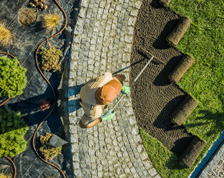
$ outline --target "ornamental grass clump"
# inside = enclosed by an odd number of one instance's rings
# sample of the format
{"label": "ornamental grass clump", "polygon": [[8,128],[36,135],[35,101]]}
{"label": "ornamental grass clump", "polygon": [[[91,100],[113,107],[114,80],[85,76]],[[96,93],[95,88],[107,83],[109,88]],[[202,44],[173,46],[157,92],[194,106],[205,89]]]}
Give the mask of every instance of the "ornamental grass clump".
{"label": "ornamental grass clump", "polygon": [[13,35],[12,34],[10,30],[6,28],[6,27],[5,23],[0,23],[0,45],[2,46],[6,46],[12,44]]}
{"label": "ornamental grass clump", "polygon": [[48,144],[53,134],[49,133],[45,133],[47,134],[45,136],[41,135],[40,138],[40,142],[41,140],[42,146],[40,147],[40,151],[44,156],[46,160],[51,160],[56,156],[61,153],[62,147],[63,146],[57,147],[56,148],[49,145]]}
{"label": "ornamental grass clump", "polygon": [[12,176],[1,173],[0,174],[0,178],[11,178]]}
{"label": "ornamental grass clump", "polygon": [[54,13],[52,14],[47,14],[43,15],[43,19],[42,26],[44,28],[48,31],[52,31],[58,24],[60,19],[60,16],[58,14]]}
{"label": "ornamental grass clump", "polygon": [[61,66],[60,57],[64,56],[63,55],[63,53],[61,49],[57,49],[54,47],[49,46],[51,47],[47,48],[43,48],[42,52],[40,53],[42,58],[42,68],[47,71],[52,71],[54,72],[59,71],[61,70]]}
{"label": "ornamental grass clump", "polygon": [[26,74],[25,76],[26,70],[26,69],[19,65],[17,58],[12,59],[12,60],[5,56],[1,56],[0,59],[0,97],[14,97],[23,93],[23,89],[25,88],[27,81]]}
{"label": "ornamental grass clump", "polygon": [[9,109],[6,105],[4,109],[0,109],[0,124],[1,122],[0,129],[0,157],[4,156],[8,156],[13,157],[19,154],[25,150],[26,148],[27,143],[24,139],[24,136],[29,129],[24,120],[21,116],[21,112],[16,112]]}

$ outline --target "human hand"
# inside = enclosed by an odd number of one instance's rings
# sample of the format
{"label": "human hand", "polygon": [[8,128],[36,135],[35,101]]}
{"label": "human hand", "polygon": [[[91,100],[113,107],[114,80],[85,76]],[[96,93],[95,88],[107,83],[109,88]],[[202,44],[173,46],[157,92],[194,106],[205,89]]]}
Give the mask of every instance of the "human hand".
{"label": "human hand", "polygon": [[122,86],[122,91],[120,91],[124,94],[129,95],[130,93],[130,87],[123,85]]}
{"label": "human hand", "polygon": [[102,121],[111,120],[115,115],[115,111],[114,113],[112,109],[109,110],[109,111],[102,116],[101,117]]}

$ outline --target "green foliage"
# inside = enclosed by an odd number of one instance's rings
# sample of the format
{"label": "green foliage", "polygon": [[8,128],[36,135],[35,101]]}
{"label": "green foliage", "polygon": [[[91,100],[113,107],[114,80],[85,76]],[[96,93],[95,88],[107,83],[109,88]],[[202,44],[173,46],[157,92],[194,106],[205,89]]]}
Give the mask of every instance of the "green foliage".
{"label": "green foliage", "polygon": [[46,133],[46,136],[43,136],[43,134],[40,138],[40,140],[43,146],[40,147],[40,152],[44,155],[45,159],[50,160],[51,160],[60,153],[61,153],[62,147],[62,146],[56,148],[48,145],[49,142],[51,137],[52,137],[52,134],[48,133]]}
{"label": "green foliage", "polygon": [[60,71],[61,69],[61,62],[59,60],[62,55],[63,57],[63,53],[61,49],[56,49],[55,47],[51,47],[49,48],[43,48],[42,52],[40,53],[42,57],[42,68],[47,71],[54,71],[52,72]]}
{"label": "green foliage", "polygon": [[162,143],[148,134],[142,129],[140,127],[140,133],[141,137],[143,140],[143,144],[146,150],[153,165],[160,175],[164,178],[177,178],[181,177],[183,178],[188,177],[189,174],[193,169],[186,168],[185,165],[178,160],[177,156],[168,150],[167,149],[167,148],[162,145]]}
{"label": "green foliage", "polygon": [[23,89],[25,88],[27,82],[26,75],[25,76],[26,69],[20,66],[18,60],[15,58],[12,60],[8,58],[5,56],[1,56],[0,59],[0,97],[4,97],[6,96],[10,97],[14,97],[23,93]]}
{"label": "green foliage", "polygon": [[[199,163],[203,156],[214,141],[217,138],[224,127],[224,114],[223,110],[224,106],[224,39],[224,22],[223,24],[224,14],[223,8],[224,6],[223,1],[219,0],[216,1],[212,0],[175,0],[170,3],[169,8],[182,16],[187,16],[192,20],[192,24],[185,35],[183,37],[177,47],[181,51],[195,57],[195,62],[185,74],[178,84],[182,89],[190,94],[200,101],[199,105],[187,119],[184,124],[188,132],[190,132],[206,141],[207,144],[199,156],[191,169],[187,168],[181,170],[175,157],[171,163],[169,160],[172,154],[157,140],[141,131],[141,135],[145,146],[151,160],[158,172],[164,178],[168,177],[177,178],[181,177],[183,178],[187,178],[193,168]],[[156,150],[167,150],[163,152],[156,152]],[[173,166],[169,166],[172,162]]]}
{"label": "green foliage", "polygon": [[27,143],[24,139],[25,132],[26,133],[29,129],[29,128],[24,121],[21,116],[21,113],[12,111],[7,107],[9,106],[5,106],[5,109],[0,109],[0,124],[1,122],[0,129],[0,157],[4,156],[8,156],[13,157],[19,154],[25,150],[26,148]]}

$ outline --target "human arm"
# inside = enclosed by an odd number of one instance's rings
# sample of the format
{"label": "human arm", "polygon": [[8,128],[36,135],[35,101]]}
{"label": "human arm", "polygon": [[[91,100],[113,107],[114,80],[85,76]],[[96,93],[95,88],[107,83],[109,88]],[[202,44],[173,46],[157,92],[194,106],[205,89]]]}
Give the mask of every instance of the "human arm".
{"label": "human arm", "polygon": [[102,116],[96,119],[90,123],[86,125],[83,124],[81,120],[80,120],[79,124],[81,128],[90,128],[96,125],[102,121],[110,120],[115,116],[115,112],[111,111],[113,110],[111,108],[109,111]]}
{"label": "human arm", "polygon": [[93,122],[92,122],[86,125],[83,124],[81,120],[80,120],[79,124],[81,128],[90,128],[96,125],[101,122],[102,119],[100,118],[95,119]]}

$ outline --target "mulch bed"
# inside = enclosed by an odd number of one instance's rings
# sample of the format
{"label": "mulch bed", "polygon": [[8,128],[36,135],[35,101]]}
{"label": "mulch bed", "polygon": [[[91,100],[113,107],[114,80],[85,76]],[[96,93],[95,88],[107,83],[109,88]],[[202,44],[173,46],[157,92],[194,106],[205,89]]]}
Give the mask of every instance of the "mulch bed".
{"label": "mulch bed", "polygon": [[[42,18],[42,14],[51,12],[61,13],[54,1],[45,1],[49,8],[46,11],[38,13],[37,20],[34,24],[30,23],[28,24],[32,26],[24,26],[33,19],[26,12],[28,19],[25,19],[24,13],[19,17],[23,9],[28,8],[29,0],[24,1],[10,0],[0,1],[0,19],[3,19],[6,24],[15,36],[14,44],[6,48],[0,47],[0,52],[6,52],[6,49],[17,58],[23,67],[27,68],[26,77],[27,75],[27,85],[22,95],[14,97],[6,103],[13,110],[20,111],[22,114],[24,119],[29,126],[29,130],[26,134],[24,139],[28,141],[27,149],[19,155],[12,158],[15,163],[17,170],[17,178],[27,177],[25,178],[44,177],[63,177],[58,170],[40,160],[35,153],[32,147],[32,137],[37,126],[48,114],[50,110],[41,111],[40,106],[40,100],[53,100],[53,95],[52,90],[37,70],[34,58],[34,53],[38,45],[44,40],[51,35],[44,30],[41,26]],[[37,132],[36,143],[37,150],[40,146],[40,135],[45,135],[46,132],[53,133],[64,139],[65,137],[64,130],[57,107],[56,107],[52,113]],[[78,2],[74,0],[58,0],[58,2],[64,9],[68,16],[69,21],[68,26],[74,26],[74,10],[73,12],[74,3]],[[43,71],[45,75],[51,83],[56,93],[62,76],[59,74]],[[68,153],[65,146],[63,150],[63,154],[56,157],[50,161],[60,167],[65,172],[66,159]],[[63,48],[65,41],[65,32],[50,40],[50,44],[58,48]],[[4,172],[12,175],[12,168],[10,163],[2,157],[0,160],[3,166],[0,166],[0,173]],[[72,177],[72,173],[67,171],[66,170],[67,177]],[[21,24],[21,19],[26,24],[24,25]],[[1,103],[5,98],[0,98]],[[62,15],[61,15],[63,23],[64,19]],[[58,29],[62,28],[60,25]]]}
{"label": "mulch bed", "polygon": [[[177,126],[171,122],[171,115],[182,101],[186,98],[186,93],[179,88],[176,84],[171,83],[168,77],[185,55],[169,45],[166,40],[167,36],[169,35],[179,22],[180,17],[161,5],[158,0],[144,0],[139,13],[135,28],[135,37],[133,43],[133,49],[131,59],[132,63],[139,61],[144,58],[144,57],[135,50],[140,46],[144,48],[154,55],[157,58],[165,62],[165,65],[152,62],[143,73],[131,90],[133,106],[138,125],[142,128],[149,134],[161,141],[165,147],[174,153],[179,157],[183,153],[187,146],[191,143],[193,136],[187,132],[183,126]],[[131,80],[133,80],[145,65],[148,59],[145,59],[144,61],[133,66],[131,70]]]}

